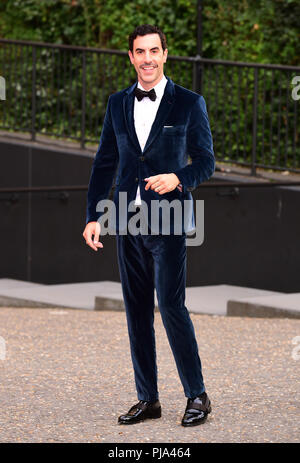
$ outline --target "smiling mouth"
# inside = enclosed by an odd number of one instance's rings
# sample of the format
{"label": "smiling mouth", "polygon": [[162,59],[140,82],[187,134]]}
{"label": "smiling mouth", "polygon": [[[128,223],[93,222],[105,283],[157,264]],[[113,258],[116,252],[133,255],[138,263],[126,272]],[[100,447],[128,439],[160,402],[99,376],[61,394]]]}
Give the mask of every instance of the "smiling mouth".
{"label": "smiling mouth", "polygon": [[158,66],[151,65],[153,66],[141,66],[141,69],[146,70],[153,70]]}

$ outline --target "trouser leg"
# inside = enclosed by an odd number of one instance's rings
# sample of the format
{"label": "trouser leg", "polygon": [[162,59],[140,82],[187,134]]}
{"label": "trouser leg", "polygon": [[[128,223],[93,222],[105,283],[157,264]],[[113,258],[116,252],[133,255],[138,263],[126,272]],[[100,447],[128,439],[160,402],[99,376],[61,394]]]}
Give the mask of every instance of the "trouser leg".
{"label": "trouser leg", "polygon": [[162,235],[155,237],[145,237],[148,249],[151,250],[154,260],[154,266],[155,284],[160,311],[162,319],[173,354],[186,397],[195,397],[205,391],[202,373],[201,361],[198,352],[198,348],[193,324],[185,304],[186,268],[186,246],[185,235]]}
{"label": "trouser leg", "polygon": [[141,235],[135,236],[129,234],[125,235],[117,235],[117,245],[119,268],[125,306],[132,362],[134,371],[135,381],[138,399],[150,401],[158,399],[156,354],[155,343],[154,318],[154,291],[153,260],[150,252],[144,247]]}

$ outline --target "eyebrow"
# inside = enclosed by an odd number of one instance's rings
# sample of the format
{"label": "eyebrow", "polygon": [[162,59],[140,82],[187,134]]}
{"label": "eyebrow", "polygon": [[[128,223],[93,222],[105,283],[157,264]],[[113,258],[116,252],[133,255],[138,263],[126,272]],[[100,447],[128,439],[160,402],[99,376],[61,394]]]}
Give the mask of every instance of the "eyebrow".
{"label": "eyebrow", "polygon": [[[159,50],[159,47],[157,46],[152,48],[151,47],[150,51],[157,50]],[[146,51],[144,49],[140,48],[136,48],[135,51]]]}

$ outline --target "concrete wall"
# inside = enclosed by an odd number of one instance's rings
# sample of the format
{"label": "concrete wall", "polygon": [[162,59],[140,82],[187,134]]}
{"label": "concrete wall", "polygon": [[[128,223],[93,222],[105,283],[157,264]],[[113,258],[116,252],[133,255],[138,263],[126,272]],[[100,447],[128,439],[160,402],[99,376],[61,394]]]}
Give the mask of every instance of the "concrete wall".
{"label": "concrete wall", "polygon": [[[205,199],[205,241],[200,247],[188,247],[188,262],[187,285],[231,284],[287,292],[300,291],[300,189],[291,187],[263,188],[240,188],[234,196],[230,195],[231,188],[217,187],[217,182],[215,188],[200,188],[193,192],[194,199]],[[21,279],[48,284],[87,281],[110,280],[119,281],[115,242],[115,237],[104,236],[104,249],[95,253],[86,245],[82,235],[85,224],[86,191],[68,192],[63,196],[60,192],[46,193],[16,194],[0,193],[1,226],[0,231],[0,277]],[[1,165],[0,176],[0,187],[52,186],[57,185],[87,185],[93,157],[91,153],[44,146],[38,143],[7,141],[0,140]]]}

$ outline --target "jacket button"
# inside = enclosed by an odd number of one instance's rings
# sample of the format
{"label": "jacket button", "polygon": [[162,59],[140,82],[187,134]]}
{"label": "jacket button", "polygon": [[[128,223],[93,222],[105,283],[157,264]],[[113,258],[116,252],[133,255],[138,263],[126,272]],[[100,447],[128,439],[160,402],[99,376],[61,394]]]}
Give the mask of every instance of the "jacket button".
{"label": "jacket button", "polygon": [[139,179],[138,178],[137,176],[135,179],[135,180],[137,183]]}
{"label": "jacket button", "polygon": [[140,158],[141,161],[144,161],[145,159],[144,155],[143,157],[142,155]]}

